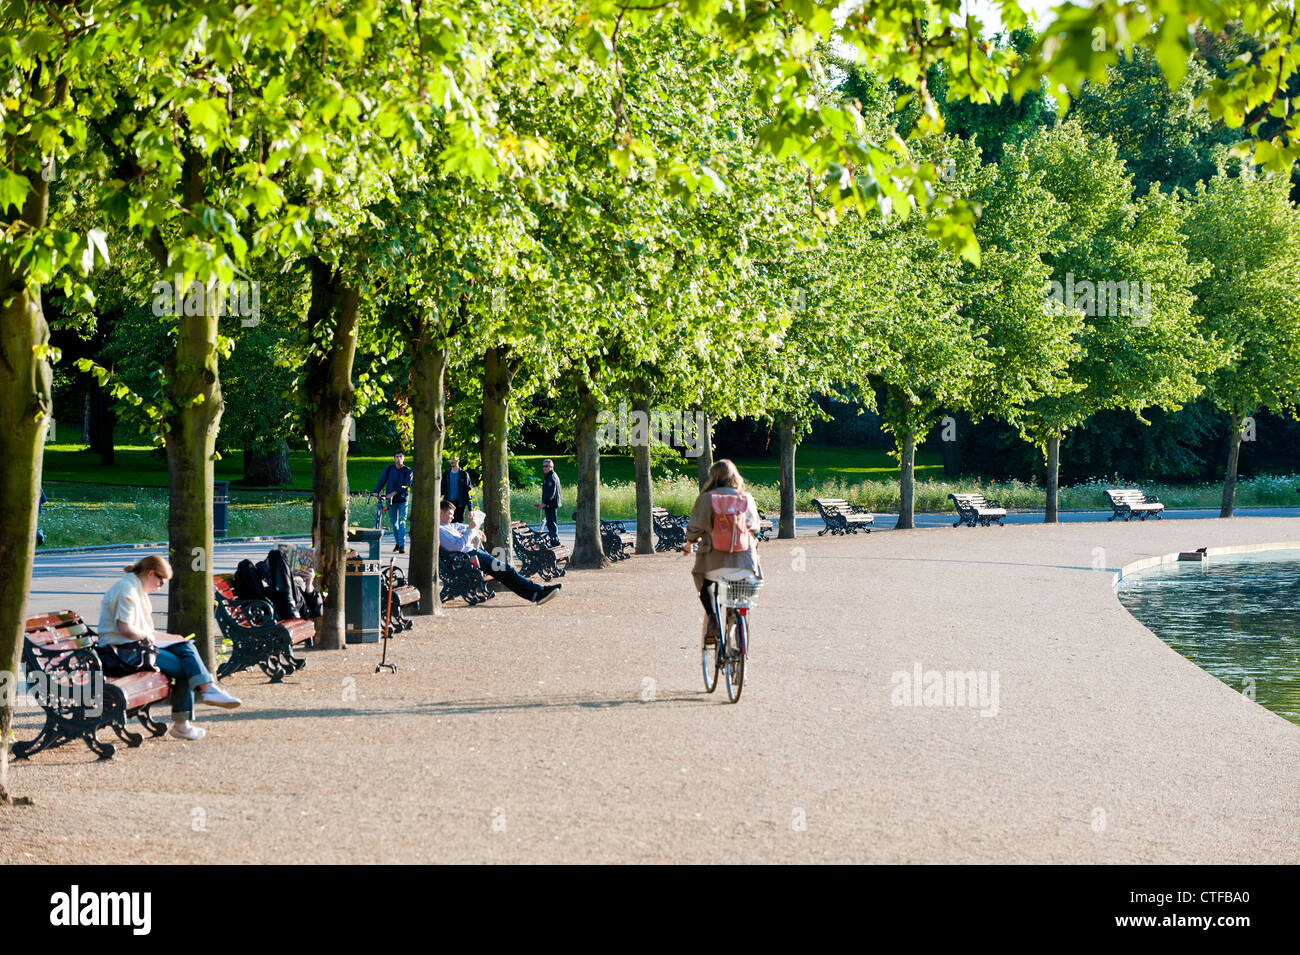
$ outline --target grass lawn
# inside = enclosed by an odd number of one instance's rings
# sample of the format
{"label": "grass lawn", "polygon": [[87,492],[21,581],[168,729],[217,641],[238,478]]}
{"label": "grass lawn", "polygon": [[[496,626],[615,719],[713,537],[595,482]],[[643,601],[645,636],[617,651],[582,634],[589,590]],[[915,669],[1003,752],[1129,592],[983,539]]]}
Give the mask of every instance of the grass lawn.
{"label": "grass lawn", "polygon": [[[80,444],[51,444],[46,447],[43,471],[46,482],[95,483],[142,487],[167,487],[166,460],[152,449],[142,446],[117,446],[113,466],[101,465],[99,456]],[[800,487],[828,480],[898,479],[898,463],[884,452],[838,447],[807,446],[799,448],[797,477]],[[348,476],[350,489],[363,492],[372,489],[385,465],[391,462],[391,454],[360,453],[348,457]],[[749,483],[776,484],[779,479],[779,460],[774,456],[765,458],[736,458],[736,462]],[[605,454],[601,458],[602,482],[611,485],[630,483],[635,479],[631,455]],[[309,451],[290,452],[290,463],[293,479],[288,489],[311,490],[311,461]],[[243,479],[243,454],[237,451],[215,462],[216,477],[238,487]],[[549,455],[556,463],[556,471],[564,487],[576,487],[577,473],[573,455]],[[939,454],[917,453],[917,477],[942,473]],[[540,483],[542,461],[548,455],[532,454],[521,456],[531,464]],[[694,461],[685,458],[682,473],[693,473]],[[656,477],[668,477],[666,469],[657,469]]]}

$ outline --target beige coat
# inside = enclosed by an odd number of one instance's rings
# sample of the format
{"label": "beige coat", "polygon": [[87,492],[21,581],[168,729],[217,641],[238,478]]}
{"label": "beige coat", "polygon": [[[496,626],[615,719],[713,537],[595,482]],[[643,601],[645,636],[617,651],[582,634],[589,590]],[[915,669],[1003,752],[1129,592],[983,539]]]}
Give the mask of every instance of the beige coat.
{"label": "beige coat", "polygon": [[[703,589],[706,581],[704,574],[710,571],[727,568],[738,568],[752,571],[759,578],[763,577],[756,550],[756,535],[760,524],[756,506],[751,495],[746,519],[751,532],[748,550],[734,553],[712,551],[711,538],[713,514],[710,498],[711,492],[701,492],[694,504],[686,532],[686,541],[697,543],[696,556],[692,572],[697,590]],[[725,494],[734,495],[739,493],[734,488],[720,487],[717,491]]]}

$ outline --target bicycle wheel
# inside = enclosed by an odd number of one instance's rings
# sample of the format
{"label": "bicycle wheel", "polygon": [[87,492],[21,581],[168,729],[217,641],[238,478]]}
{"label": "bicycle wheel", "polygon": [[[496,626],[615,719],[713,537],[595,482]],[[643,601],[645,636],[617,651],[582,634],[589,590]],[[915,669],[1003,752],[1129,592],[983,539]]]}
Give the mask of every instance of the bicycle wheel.
{"label": "bicycle wheel", "polygon": [[[718,644],[716,640],[713,644],[704,644],[702,636],[702,668],[706,692],[711,693],[716,689],[721,661],[718,654]],[[708,624],[707,619],[704,624],[704,628],[707,629]]]}
{"label": "bicycle wheel", "polygon": [[747,627],[745,618],[729,609],[727,623],[727,657],[725,663],[725,674],[727,691],[730,702],[734,703],[738,701],[742,693],[747,645]]}

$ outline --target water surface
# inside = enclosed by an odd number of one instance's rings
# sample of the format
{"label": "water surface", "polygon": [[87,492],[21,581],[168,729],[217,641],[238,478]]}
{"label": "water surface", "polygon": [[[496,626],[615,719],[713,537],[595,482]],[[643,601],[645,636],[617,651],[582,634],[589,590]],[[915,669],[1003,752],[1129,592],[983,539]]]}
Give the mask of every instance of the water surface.
{"label": "water surface", "polygon": [[1255,701],[1300,726],[1300,553],[1292,550],[1264,552],[1212,558],[1205,570],[1197,561],[1163,565],[1123,579],[1117,591],[1121,602],[1132,615],[1174,649],[1239,692],[1254,694]]}

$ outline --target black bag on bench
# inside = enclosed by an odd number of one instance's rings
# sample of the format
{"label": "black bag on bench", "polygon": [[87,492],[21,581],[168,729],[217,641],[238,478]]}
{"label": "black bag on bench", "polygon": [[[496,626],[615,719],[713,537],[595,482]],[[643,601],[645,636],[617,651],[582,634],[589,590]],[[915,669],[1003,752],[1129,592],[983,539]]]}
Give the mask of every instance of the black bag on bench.
{"label": "black bag on bench", "polygon": [[105,676],[111,678],[120,677],[143,671],[157,671],[157,652],[155,648],[141,641],[129,643],[97,646],[97,651]]}

